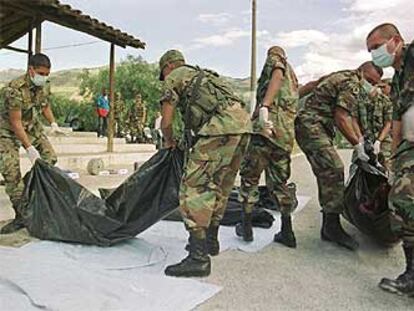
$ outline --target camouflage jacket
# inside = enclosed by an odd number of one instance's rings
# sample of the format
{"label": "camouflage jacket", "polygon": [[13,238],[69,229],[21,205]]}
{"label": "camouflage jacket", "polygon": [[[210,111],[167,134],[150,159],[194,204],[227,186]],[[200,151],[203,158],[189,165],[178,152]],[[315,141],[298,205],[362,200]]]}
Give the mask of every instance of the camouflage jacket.
{"label": "camouflage jacket", "polygon": [[399,121],[404,113],[410,106],[414,104],[414,41],[409,45],[405,45],[402,58],[403,59],[403,63],[400,70],[396,71],[393,77],[392,84],[392,92],[391,97],[393,101],[394,107],[393,119]]}
{"label": "camouflage jacket", "polygon": [[114,110],[114,118],[118,120],[119,120],[123,119],[125,112],[125,103],[123,100],[119,100],[119,99],[115,101]]}
{"label": "camouflage jacket", "polygon": [[264,66],[260,77],[258,81],[257,94],[257,102],[258,106],[261,104],[266,94],[274,69],[281,69],[283,72],[283,79],[281,88],[275,97],[269,111],[269,119],[273,122],[274,128],[271,135],[266,135],[262,130],[257,117],[254,121],[253,126],[254,133],[258,133],[265,136],[274,144],[286,151],[291,152],[293,147],[294,139],[294,121],[299,100],[298,89],[298,81],[293,69],[283,56],[274,54],[268,56]]}
{"label": "camouflage jacket", "polygon": [[[404,46],[403,54],[402,59],[403,59],[403,63],[400,70],[396,71],[393,77],[392,84],[392,93],[391,97],[394,105],[393,120],[401,121],[403,115],[408,109],[412,105],[414,105],[414,40],[411,44]],[[401,152],[405,150],[414,148],[414,144],[405,141],[398,147],[397,153]]]}
{"label": "camouflage jacket", "polygon": [[[169,101],[180,110],[183,120],[185,126],[190,129],[196,134],[200,136],[216,136],[232,134],[236,134],[251,133],[252,129],[249,114],[244,108],[244,104],[235,94],[229,84],[217,75],[207,70],[203,70],[203,78],[195,93],[195,102],[189,104],[196,78],[200,74],[200,70],[190,66],[185,65],[177,68],[172,71],[165,80],[163,85],[162,96],[160,102]],[[189,111],[189,118],[186,117],[186,111]]]}
{"label": "camouflage jacket", "polygon": [[143,103],[141,106],[137,107],[138,106],[133,106],[129,112],[128,117],[130,123],[135,124],[144,125],[146,121],[144,119],[146,112],[146,108]]}
{"label": "camouflage jacket", "polygon": [[48,81],[45,87],[37,87],[33,85],[28,74],[26,74],[9,82],[0,92],[0,130],[2,136],[15,137],[9,121],[9,111],[14,110],[20,110],[22,114],[22,122],[23,126],[27,132],[39,131],[43,130],[39,119],[39,115],[42,109],[50,104],[50,85]]}
{"label": "camouflage jacket", "polygon": [[[368,136],[374,142],[380,135],[386,123],[387,122],[392,121],[393,107],[391,100],[386,95],[380,94],[372,98],[364,90],[361,94],[360,99],[354,107],[354,117],[357,118],[360,128],[364,136]],[[391,137],[392,136],[388,135],[385,140],[387,141],[391,141]]]}
{"label": "camouflage jacket", "polygon": [[322,79],[306,100],[303,107],[299,110],[298,117],[302,122],[312,124],[318,123],[322,125],[327,132],[331,137],[335,137],[335,128],[334,113],[336,106],[348,111],[351,116],[354,110],[354,106],[358,101],[361,95],[362,89],[362,74],[357,70],[345,70],[337,72],[331,74]]}

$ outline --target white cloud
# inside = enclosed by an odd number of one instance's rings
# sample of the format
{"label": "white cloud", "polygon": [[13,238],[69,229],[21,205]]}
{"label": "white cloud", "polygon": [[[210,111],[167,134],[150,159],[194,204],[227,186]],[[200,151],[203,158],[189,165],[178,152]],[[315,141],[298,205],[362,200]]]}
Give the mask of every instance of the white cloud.
{"label": "white cloud", "polygon": [[349,0],[345,2],[349,2],[351,3],[350,7],[345,10],[347,10],[355,12],[370,12],[374,11],[387,9],[391,9],[398,6],[402,4],[404,4],[405,0],[377,0],[373,1],[365,0],[357,0],[349,1]]}
{"label": "white cloud", "polygon": [[320,31],[309,29],[305,30],[299,30],[288,32],[281,32],[276,35],[275,41],[277,44],[286,48],[291,48],[309,45],[310,44],[320,44],[328,41],[330,36]]}
{"label": "white cloud", "polygon": [[[340,26],[341,32],[325,33],[315,30],[309,29],[277,34],[280,40],[280,45],[290,48],[301,47],[306,46],[306,51],[303,57],[303,61],[300,65],[296,67],[297,75],[302,83],[318,78],[323,75],[338,70],[355,68],[361,63],[370,59],[370,55],[366,50],[365,42],[366,36],[373,27],[381,23],[388,22],[395,23],[407,41],[411,41],[414,35],[414,28],[412,22],[412,13],[414,9],[414,5],[411,0],[379,0],[375,1],[367,0],[342,0],[345,5],[344,11],[349,15],[336,23]],[[393,72],[387,69],[386,76],[390,76]]]}
{"label": "white cloud", "polygon": [[228,23],[233,16],[232,14],[226,13],[220,13],[216,14],[200,14],[197,18],[198,21],[205,23],[212,24],[217,26],[222,25]]}
{"label": "white cloud", "polygon": [[[246,30],[238,28],[233,28],[235,29],[230,29],[226,31],[221,34],[217,34],[205,37],[193,39],[194,43],[193,48],[200,48],[208,46],[213,47],[217,47],[230,46],[238,40],[242,38],[250,37],[251,33],[250,30]],[[268,31],[265,30],[257,32],[257,37],[261,37],[267,35]]]}

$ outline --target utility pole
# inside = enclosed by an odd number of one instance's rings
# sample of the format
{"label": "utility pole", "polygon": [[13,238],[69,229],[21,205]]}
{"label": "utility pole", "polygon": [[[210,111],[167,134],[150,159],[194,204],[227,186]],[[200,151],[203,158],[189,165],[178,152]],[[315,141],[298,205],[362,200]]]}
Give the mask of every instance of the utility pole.
{"label": "utility pole", "polygon": [[252,115],[256,107],[256,26],[257,4],[257,0],[252,0],[252,28],[251,55],[251,64],[250,87],[250,96],[251,94],[250,103],[250,114]]}

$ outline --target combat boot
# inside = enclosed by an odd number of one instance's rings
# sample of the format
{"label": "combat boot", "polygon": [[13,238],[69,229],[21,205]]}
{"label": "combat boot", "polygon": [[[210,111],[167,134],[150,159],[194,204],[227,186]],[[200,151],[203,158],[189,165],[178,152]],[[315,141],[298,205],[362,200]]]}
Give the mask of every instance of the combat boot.
{"label": "combat boot", "polygon": [[21,214],[19,210],[19,207],[17,207],[17,204],[13,204],[13,208],[15,211],[15,218],[10,222],[8,224],[1,228],[0,233],[1,234],[10,234],[15,232],[24,228],[25,226],[22,215]]}
{"label": "combat boot", "polygon": [[211,262],[207,252],[205,232],[203,236],[199,234],[196,235],[195,232],[190,232],[189,247],[189,255],[178,264],[168,266],[165,270],[165,274],[168,276],[183,277],[205,277],[210,275],[211,269]]}
{"label": "combat boot", "polygon": [[[207,231],[206,244],[207,242],[207,251],[209,255],[214,256],[218,255],[220,251],[220,247],[218,239],[218,234],[219,226],[215,226],[211,225],[210,226]],[[191,238],[191,234],[185,247],[185,251],[190,251]]]}
{"label": "combat boot", "polygon": [[284,245],[291,248],[296,248],[296,245],[297,247],[295,236],[292,227],[292,222],[290,214],[286,216],[282,214],[281,219],[281,231],[274,236],[274,242],[283,244]]}
{"label": "combat boot", "polygon": [[252,217],[252,213],[250,213],[242,212],[242,222],[237,224],[235,228],[236,234],[237,236],[242,237],[244,241],[249,242],[253,241]]}
{"label": "combat boot", "polygon": [[350,236],[345,232],[341,225],[340,220],[340,215],[336,213],[323,213],[323,219],[321,232],[321,236],[322,240],[333,242],[350,250],[356,250],[359,246],[357,242]]}
{"label": "combat boot", "polygon": [[209,255],[214,256],[218,255],[220,251],[220,247],[218,237],[219,226],[214,225],[210,225],[207,231],[207,250]]}
{"label": "combat boot", "polygon": [[405,257],[406,261],[406,269],[404,273],[399,276],[394,280],[392,279],[384,278],[380,281],[379,286],[383,290],[400,295],[404,295],[414,297],[414,247],[403,247]]}

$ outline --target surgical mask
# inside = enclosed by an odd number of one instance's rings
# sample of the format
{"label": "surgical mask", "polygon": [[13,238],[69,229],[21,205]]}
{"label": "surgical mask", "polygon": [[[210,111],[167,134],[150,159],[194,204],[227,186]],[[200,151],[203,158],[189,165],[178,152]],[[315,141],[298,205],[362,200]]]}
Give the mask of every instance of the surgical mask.
{"label": "surgical mask", "polygon": [[390,53],[387,49],[387,45],[390,40],[389,41],[385,43],[376,49],[371,51],[372,60],[374,64],[382,68],[384,68],[392,66],[394,62],[395,58],[395,52],[394,53]]}
{"label": "surgical mask", "polygon": [[368,82],[368,81],[364,79],[363,81],[363,85],[362,86],[364,90],[365,90],[367,94],[371,94],[371,93],[373,89],[373,85]]}
{"label": "surgical mask", "polygon": [[47,78],[49,77],[40,75],[35,72],[33,77],[31,77],[31,80],[35,86],[42,87],[46,84],[47,80]]}

